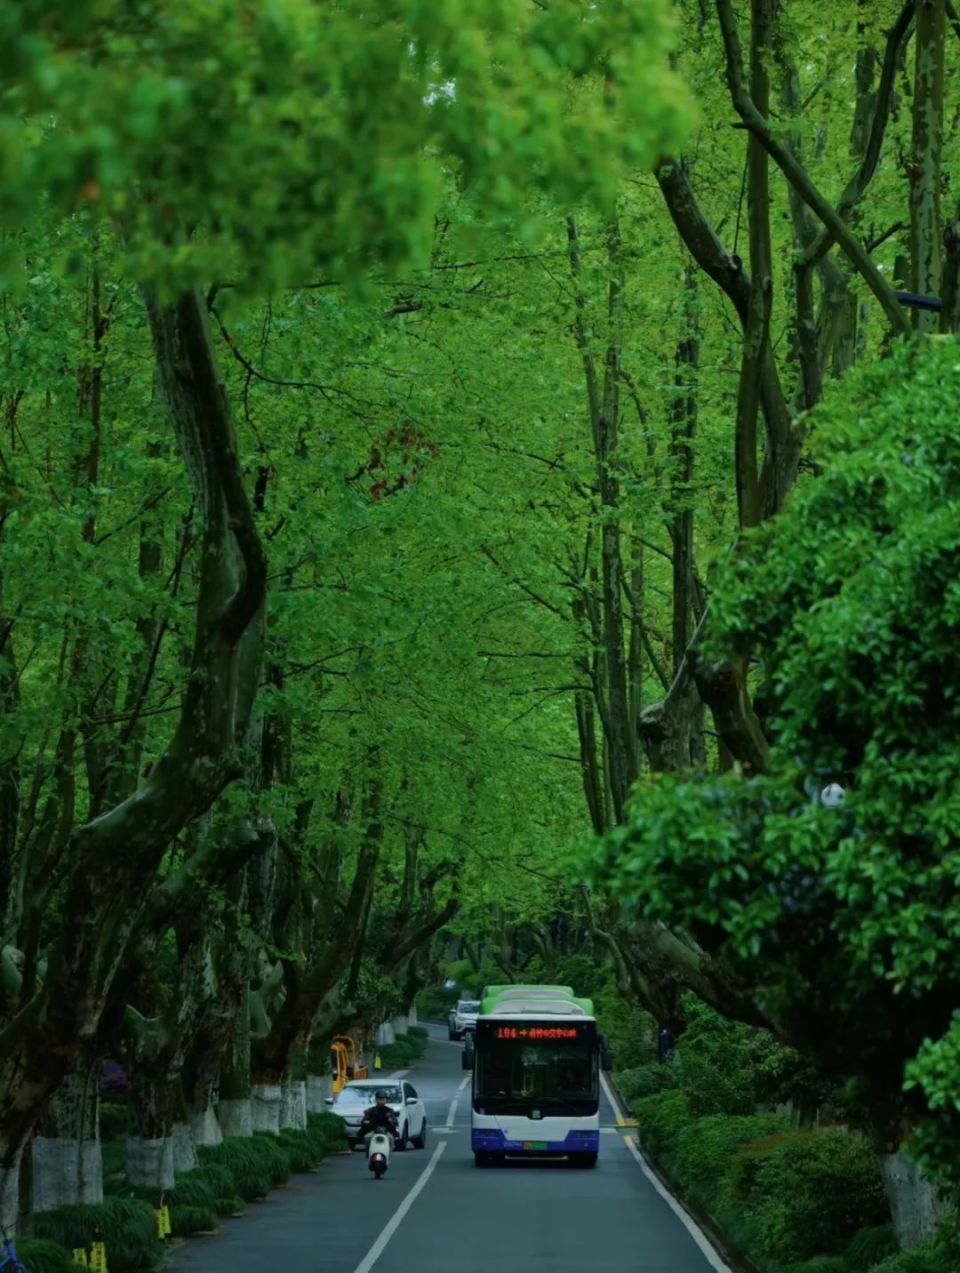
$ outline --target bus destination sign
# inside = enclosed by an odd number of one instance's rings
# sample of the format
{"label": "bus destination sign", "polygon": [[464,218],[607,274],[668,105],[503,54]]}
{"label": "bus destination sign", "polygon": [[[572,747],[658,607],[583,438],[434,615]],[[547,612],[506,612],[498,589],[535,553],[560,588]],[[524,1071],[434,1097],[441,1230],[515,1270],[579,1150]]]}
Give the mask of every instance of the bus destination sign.
{"label": "bus destination sign", "polygon": [[499,1040],[522,1040],[528,1042],[551,1042],[565,1040],[574,1040],[587,1037],[586,1031],[574,1023],[560,1026],[529,1026],[501,1025],[496,1028],[495,1037]]}

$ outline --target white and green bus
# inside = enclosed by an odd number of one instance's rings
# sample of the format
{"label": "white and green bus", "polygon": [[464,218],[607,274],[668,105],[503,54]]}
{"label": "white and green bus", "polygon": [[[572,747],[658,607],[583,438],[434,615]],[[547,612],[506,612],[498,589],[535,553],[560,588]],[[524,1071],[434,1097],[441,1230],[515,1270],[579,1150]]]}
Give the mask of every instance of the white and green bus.
{"label": "white and green bus", "polygon": [[599,1153],[600,1068],[610,1068],[605,1039],[599,1034],[591,1000],[576,997],[569,986],[486,986],[473,1038],[466,1043],[462,1065],[473,1070],[471,1121],[472,1148],[477,1166],[495,1165],[509,1157],[564,1157],[581,1166],[594,1167]]}

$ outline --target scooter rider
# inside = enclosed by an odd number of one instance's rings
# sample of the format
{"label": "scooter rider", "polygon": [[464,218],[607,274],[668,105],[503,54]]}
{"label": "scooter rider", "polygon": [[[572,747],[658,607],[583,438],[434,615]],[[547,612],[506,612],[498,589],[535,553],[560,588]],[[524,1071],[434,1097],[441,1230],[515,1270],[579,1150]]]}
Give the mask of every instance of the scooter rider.
{"label": "scooter rider", "polygon": [[375,1104],[367,1109],[364,1113],[360,1134],[366,1137],[375,1132],[382,1131],[396,1139],[398,1131],[395,1112],[387,1103],[387,1093],[381,1089],[375,1093]]}

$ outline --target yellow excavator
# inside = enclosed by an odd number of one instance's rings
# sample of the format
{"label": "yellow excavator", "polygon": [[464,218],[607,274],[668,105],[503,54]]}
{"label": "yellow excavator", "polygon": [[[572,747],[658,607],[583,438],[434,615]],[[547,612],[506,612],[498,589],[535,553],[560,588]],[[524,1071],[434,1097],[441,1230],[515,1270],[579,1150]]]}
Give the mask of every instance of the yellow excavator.
{"label": "yellow excavator", "polygon": [[369,1074],[368,1067],[361,1063],[361,1053],[359,1041],[348,1035],[339,1035],[334,1038],[331,1047],[331,1070],[333,1082],[333,1094],[339,1093],[350,1079],[366,1079]]}

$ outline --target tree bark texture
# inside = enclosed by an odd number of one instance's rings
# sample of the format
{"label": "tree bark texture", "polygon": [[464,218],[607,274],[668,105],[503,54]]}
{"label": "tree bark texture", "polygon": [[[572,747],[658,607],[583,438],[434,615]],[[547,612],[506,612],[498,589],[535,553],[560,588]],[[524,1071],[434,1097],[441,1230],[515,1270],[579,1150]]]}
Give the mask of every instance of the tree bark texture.
{"label": "tree bark texture", "polygon": [[[942,239],[941,198],[946,19],[946,0],[917,0],[912,150],[909,163],[911,242],[911,290],[918,294],[934,296],[940,293]],[[938,324],[937,314],[925,311],[915,311],[918,330],[935,331]]]}

